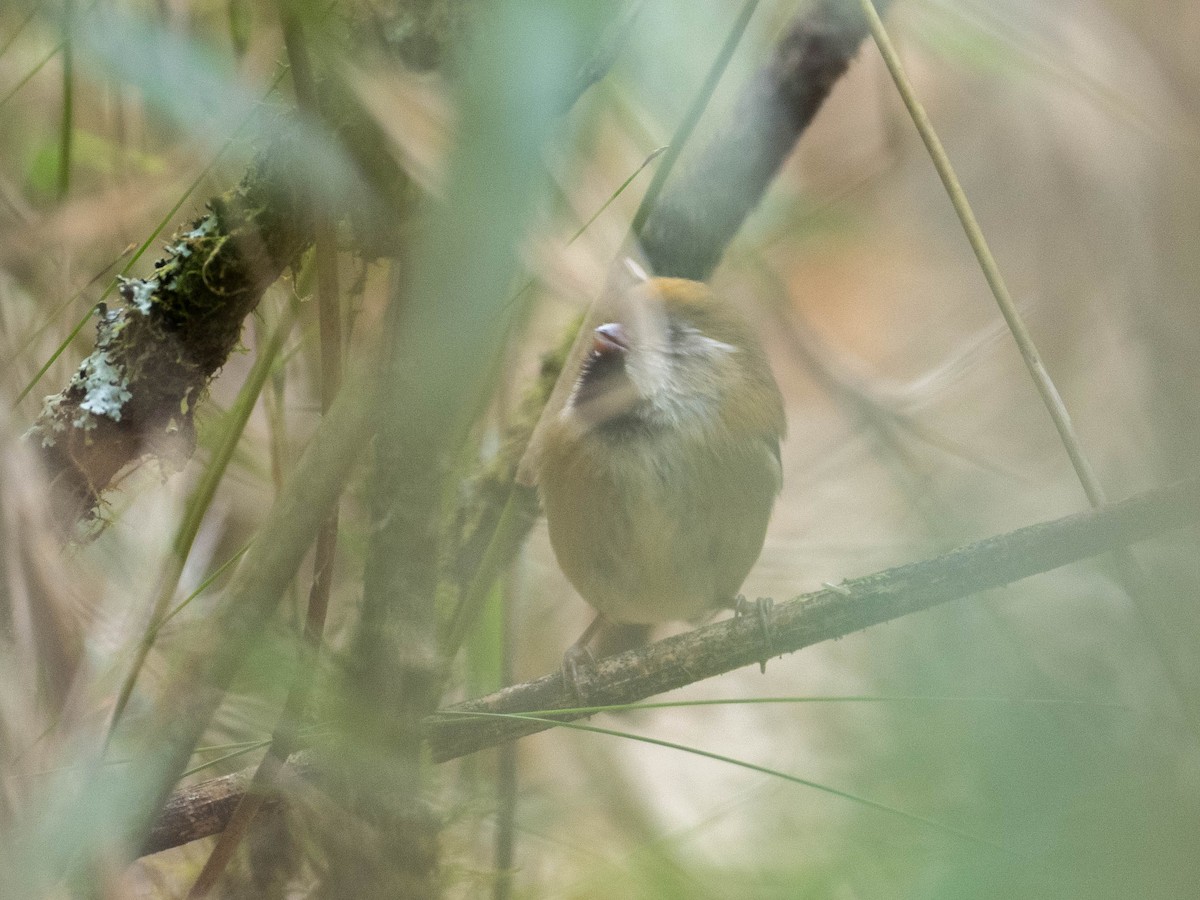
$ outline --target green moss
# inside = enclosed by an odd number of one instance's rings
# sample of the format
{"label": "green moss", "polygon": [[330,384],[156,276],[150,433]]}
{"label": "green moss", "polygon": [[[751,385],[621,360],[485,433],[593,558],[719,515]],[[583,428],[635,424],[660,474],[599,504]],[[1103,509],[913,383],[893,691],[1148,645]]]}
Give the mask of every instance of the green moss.
{"label": "green moss", "polygon": [[[126,453],[186,459],[194,446],[193,410],[208,384],[238,344],[243,320],[256,307],[266,289],[307,247],[311,230],[299,181],[289,170],[286,138],[277,147],[259,156],[238,186],[210,202],[209,210],[173,236],[150,279],[123,279],[120,284],[121,307],[99,310],[96,346],[61,393],[47,399],[31,434],[49,454],[49,469],[77,482],[77,492],[92,504],[113,473],[112,456],[104,457],[104,472],[93,472],[78,448],[89,446],[101,419],[117,425],[119,434],[105,433],[105,440],[128,448]],[[73,429],[82,433],[67,441]]]}

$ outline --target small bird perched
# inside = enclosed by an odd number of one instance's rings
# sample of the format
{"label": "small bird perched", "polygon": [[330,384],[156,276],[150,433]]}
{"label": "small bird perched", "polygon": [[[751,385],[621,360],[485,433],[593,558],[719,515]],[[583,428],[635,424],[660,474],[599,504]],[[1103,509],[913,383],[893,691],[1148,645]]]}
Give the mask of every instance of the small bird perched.
{"label": "small bird perched", "polygon": [[781,488],[780,442],[786,430],[782,399],[761,346],[749,326],[729,304],[718,301],[704,283],[678,278],[651,278],[628,290],[620,319],[597,326],[573,388],[560,414],[548,423],[538,451],[537,471],[553,549],[567,578],[599,615],[564,657],[564,679],[574,682],[579,657],[588,657],[587,644],[601,624],[644,624],[701,618],[717,609],[734,607],[736,593],[760,553],[774,501]]}

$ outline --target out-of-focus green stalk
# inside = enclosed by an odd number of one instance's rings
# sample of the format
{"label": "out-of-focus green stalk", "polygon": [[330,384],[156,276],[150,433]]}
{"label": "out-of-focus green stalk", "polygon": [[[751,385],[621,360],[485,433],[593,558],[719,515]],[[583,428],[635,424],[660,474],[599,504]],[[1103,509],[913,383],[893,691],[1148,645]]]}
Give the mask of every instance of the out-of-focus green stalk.
{"label": "out-of-focus green stalk", "polygon": [[667,180],[685,145],[696,127],[732,57],[758,4],[758,0],[747,0],[733,24],[699,91],[693,99],[675,132],[661,162],[657,168],[631,224],[631,232],[635,238],[640,236],[644,226]]}
{"label": "out-of-focus green stalk", "polygon": [[[250,789],[243,795],[188,893],[188,899],[207,897],[215,887],[266,798],[266,789],[276,781],[279,770],[296,747],[297,735],[314,685],[328,608],[336,549],[339,517],[336,504],[316,537],[312,580],[299,648],[298,670],[289,691],[267,753],[252,777]],[[321,407],[323,414],[328,413],[340,385],[342,362],[337,246],[334,225],[316,203],[310,205],[313,226],[319,326]],[[315,124],[321,120],[321,111],[304,29],[295,4],[287,4],[282,15],[284,39],[299,109]]]}
{"label": "out-of-focus green stalk", "polygon": [[64,46],[61,42],[53,48],[18,81],[0,101],[0,109],[33,78]]}
{"label": "out-of-focus green stalk", "polygon": [[62,46],[62,110],[60,124],[59,158],[57,184],[57,195],[60,202],[69,194],[71,167],[73,126],[74,118],[74,56],[71,35],[72,22],[74,15],[74,0],[63,0],[63,26],[64,36]]}
{"label": "out-of-focus green stalk", "polygon": [[0,47],[0,60],[5,55],[12,45],[32,20],[38,11],[36,6],[30,9],[26,15]]}

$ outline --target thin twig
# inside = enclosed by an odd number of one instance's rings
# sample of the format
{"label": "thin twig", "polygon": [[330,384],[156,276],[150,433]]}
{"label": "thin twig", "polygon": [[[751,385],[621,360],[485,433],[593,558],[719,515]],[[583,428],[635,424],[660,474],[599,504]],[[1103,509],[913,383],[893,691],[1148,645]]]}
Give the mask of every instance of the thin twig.
{"label": "thin twig", "polygon": [[[960,221],[985,278],[1053,423],[1087,499],[1094,509],[1106,503],[1106,493],[1078,437],[1065,404],[1045,365],[1002,275],[949,158],[907,75],[878,13],[870,0],[858,0],[874,39]],[[1152,649],[1193,732],[1200,738],[1200,702],[1165,644],[1166,629],[1144,598],[1148,588],[1148,577],[1135,557],[1123,549],[1115,555],[1116,578],[1131,601],[1137,618]]]}
{"label": "thin twig", "polygon": [[1105,493],[1076,434],[1064,402],[1046,368],[1030,332],[1008,288],[945,150],[903,69],[897,53],[871,0],[859,0],[869,27],[904,103],[908,110],[959,219],[985,278],[1051,418],[1089,501],[1095,507],[1105,503]]}

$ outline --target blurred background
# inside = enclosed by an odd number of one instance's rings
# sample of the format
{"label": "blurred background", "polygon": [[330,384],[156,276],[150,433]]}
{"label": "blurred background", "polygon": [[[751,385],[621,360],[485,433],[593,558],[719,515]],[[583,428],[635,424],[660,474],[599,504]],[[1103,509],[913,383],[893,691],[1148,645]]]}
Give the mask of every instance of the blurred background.
{"label": "blurred background", "polygon": [[[731,704],[599,715],[593,724],[698,748],[804,778],[851,798],[629,738],[556,730],[518,743],[512,897],[1182,898],[1200,889],[1200,733],[1179,698],[1200,688],[1200,563],[1193,529],[1135,547],[1148,578],[1136,602],[1155,611],[1147,625],[1105,559],[1091,560],[771,662],[697,684],[661,700],[729,700]],[[43,520],[44,496],[20,437],[91,348],[90,310],[144,241],[154,240],[129,274],[148,275],[159,244],[237,181],[292,101],[276,5],[234,0],[11,3],[0,10],[0,421],[3,431],[0,668],[0,820],[5,833],[27,837],[55,795],[54,778],[97,741],[147,623],[154,586],[177,526],[263,338],[292,308],[299,316],[191,549],[175,600],[184,600],[250,540],[320,417],[312,275],[302,263],[271,288],[198,413],[199,451],[180,473],[149,463],[110,491],[99,536],[64,549]],[[765,341],[789,411],[784,490],[745,595],[782,599],[1087,507],[1087,502],[874,44],[868,41],[714,276],[715,291],[745,312]],[[1180,0],[896,0],[886,22],[1110,498],[1195,475],[1200,297],[1200,8]],[[601,288],[654,167],[638,167],[671,136],[728,34],[738,8],[717,0],[647,0],[604,77],[555,120],[540,154],[540,196],[522,234],[496,226],[485,239],[518,249],[521,269],[498,294],[529,288],[476,440],[485,460],[539,365]],[[372,113],[423,196],[455,195],[447,160],[473,114],[448,84],[472,62],[454,54],[475,5],[363,0],[305,8],[314,57]],[[457,661],[447,702],[497,688],[507,619],[514,681],[551,672],[592,615],[558,570],[541,522]],[[293,635],[308,587],[304,573],[211,727],[194,780],[251,766],[260,756],[295,668]],[[489,896],[497,890],[498,754],[491,750],[434,769],[430,801],[444,820],[442,874],[447,897]],[[354,633],[368,536],[362,472],[345,496],[326,642],[336,660]],[[734,100],[803,3],[762,0],[691,142],[734,126]],[[261,833],[224,883],[229,896],[274,896],[255,875],[291,855],[280,896],[306,896],[317,869],[283,819]],[[342,229],[341,298],[351,351],[379,322],[388,297],[388,266]],[[212,846],[207,840],[145,858],[108,881],[109,896],[182,897]],[[177,649],[220,600],[222,574],[160,633],[129,707],[134,729]],[[98,22],[83,35],[63,23],[86,13]],[[529,55],[558,52],[546,31]],[[766,706],[734,702],[765,696],[795,700]],[[7,851],[6,867],[31,866],[29,856]]]}

